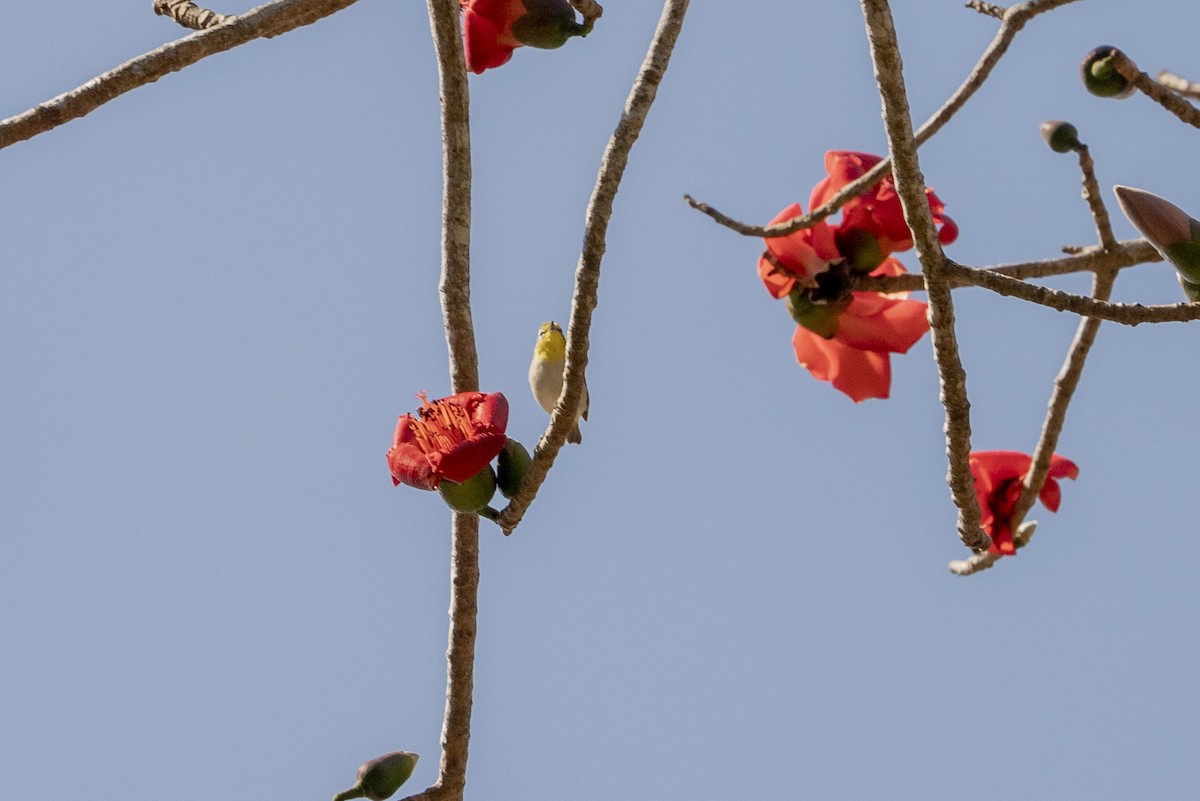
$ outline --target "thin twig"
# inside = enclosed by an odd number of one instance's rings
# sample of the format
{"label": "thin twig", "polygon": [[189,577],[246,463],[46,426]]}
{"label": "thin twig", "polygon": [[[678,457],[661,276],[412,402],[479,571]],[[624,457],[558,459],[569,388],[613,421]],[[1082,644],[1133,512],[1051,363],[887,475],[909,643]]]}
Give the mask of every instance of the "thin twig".
{"label": "thin twig", "polygon": [[1131,326],[1149,323],[1184,322],[1200,319],[1200,303],[1185,303],[1166,305],[1151,305],[1112,303],[1041,287],[989,271],[971,269],[947,260],[944,269],[951,280],[975,285],[1003,295],[1014,297],[1058,310]]}
{"label": "thin twig", "polygon": [[1146,73],[1141,71],[1133,61],[1121,51],[1116,50],[1113,57],[1113,66],[1125,78],[1132,83],[1134,87],[1174,114],[1182,121],[1195,127],[1200,127],[1200,111],[1177,93],[1152,80]]}
{"label": "thin twig", "polygon": [[893,172],[905,219],[913,235],[915,250],[923,272],[928,295],[931,338],[938,368],[945,419],[948,465],[947,481],[958,512],[957,528],[962,542],[973,550],[987,548],[991,540],[980,526],[981,516],[969,467],[970,439],[970,406],[966,389],[966,375],[958,352],[951,285],[944,275],[945,259],[931,213],[919,164],[902,69],[902,61],[888,0],[861,0],[891,156],[895,165]]}
{"label": "thin twig", "polygon": [[511,533],[536,495],[566,437],[582,394],[588,354],[590,325],[597,300],[601,261],[605,250],[605,237],[615,198],[633,145],[639,136],[666,70],[690,0],[666,0],[655,34],[626,102],[623,114],[605,149],[596,183],[587,209],[583,245],[576,271],[569,325],[564,387],[549,424],[535,449],[533,462],[517,494],[502,511],[497,522],[505,533]]}
{"label": "thin twig", "polygon": [[[1111,269],[1122,269],[1143,263],[1159,262],[1163,260],[1161,254],[1145,239],[1115,242],[1110,250],[1094,247],[1085,248],[1078,253],[1064,258],[996,265],[979,268],[964,267],[974,272],[989,272],[1017,279],[1040,278]],[[853,279],[852,289],[859,291],[872,291],[888,293],[906,291],[920,291],[924,289],[924,276],[920,274],[907,274],[898,276],[858,276]],[[950,281],[955,288],[978,285],[978,281],[955,278]]]}
{"label": "thin twig", "polygon": [[225,22],[234,19],[234,15],[226,15],[202,8],[190,0],[154,0],[153,9],[156,14],[168,16],[184,27],[195,30],[203,30]]}
{"label": "thin twig", "polygon": [[1200,84],[1190,81],[1183,77],[1165,70],[1160,70],[1156,77],[1157,83],[1183,96],[1200,99]]}
{"label": "thin twig", "polygon": [[1000,6],[980,0],[970,0],[965,5],[967,7],[977,11],[982,14],[1000,19],[1003,19],[1005,9]]}
{"label": "thin twig", "polygon": [[[1025,477],[1023,490],[1014,506],[1010,525],[1016,533],[1016,547],[1026,546],[1036,527],[1022,525],[1048,478],[1052,458],[1064,425],[1068,408],[1080,381],[1086,360],[1102,322],[1095,318],[1082,318],[1079,324],[1067,356],[1057,377],[1037,445],[1033,453],[1029,470]],[[1092,158],[1086,144],[1078,148],[1079,165],[1082,176],[1082,195],[1092,213],[1102,249],[1110,251],[1115,244],[1107,210],[1099,191]],[[982,552],[967,560],[951,562],[950,569],[958,575],[969,575],[992,567],[1002,555]],[[1093,278],[1092,297],[1099,301],[1108,301],[1118,273],[1118,269],[1108,268],[1097,272]]]}
{"label": "thin twig", "polygon": [[[1078,150],[1079,163],[1082,175],[1082,196],[1091,211],[1096,228],[1101,248],[1106,251],[1116,246],[1116,242],[1107,209],[1104,203],[1094,171],[1094,164],[1088,146],[1082,143]],[[1093,297],[1102,300],[1107,300],[1107,294],[1102,299],[1093,290]]]}
{"label": "thin twig", "polygon": [[603,15],[603,7],[595,0],[568,0],[571,6],[581,14],[585,26],[591,26]]}
{"label": "thin twig", "polygon": [[[918,129],[915,135],[916,146],[920,147],[941,129],[985,82],[1018,33],[1033,17],[1078,0],[1033,0],[1012,6],[1004,12],[1002,23],[996,35],[967,77],[944,104]],[[849,183],[819,208],[797,218],[767,226],[757,226],[738,221],[685,194],[685,201],[720,224],[743,235],[757,237],[772,237],[783,236],[814,225],[829,216],[883,178],[891,169],[891,158],[885,158],[857,179]]]}
{"label": "thin twig", "polygon": [[188,66],[204,58],[259,38],[272,37],[313,22],[352,5],[357,0],[277,0],[258,7],[223,24],[182,38],[133,59],[91,80],[75,89],[60,95],[17,115],[0,121],[0,149],[31,138],[87,114],[124,93]]}

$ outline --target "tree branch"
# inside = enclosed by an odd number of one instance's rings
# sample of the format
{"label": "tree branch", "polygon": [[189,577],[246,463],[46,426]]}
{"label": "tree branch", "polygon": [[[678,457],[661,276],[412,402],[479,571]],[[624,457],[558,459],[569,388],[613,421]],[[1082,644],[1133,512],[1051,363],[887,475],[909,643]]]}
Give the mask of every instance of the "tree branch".
{"label": "tree branch", "polygon": [[901,56],[887,0],[861,0],[877,85],[879,89],[896,187],[922,269],[928,294],[931,339],[939,371],[941,398],[945,411],[948,469],[947,479],[958,514],[957,529],[964,544],[973,549],[987,548],[991,541],[980,527],[980,512],[969,467],[970,433],[969,402],[966,389],[966,377],[958,351],[951,286],[945,275],[946,260],[941,248],[925,191],[925,183],[919,165],[904,81]]}
{"label": "tree branch", "polygon": [[133,59],[69,91],[8,119],[0,120],[0,148],[29,139],[87,114],[124,93],[188,66],[204,58],[259,38],[269,38],[311,23],[352,5],[357,0],[276,0],[233,18],[222,24],[177,40]]}
{"label": "tree branch", "polygon": [[575,285],[567,334],[567,355],[563,390],[547,428],[535,449],[533,462],[517,494],[501,512],[497,522],[506,534],[514,530],[537,493],[565,440],[583,391],[592,316],[597,303],[601,261],[605,250],[605,238],[615,199],[631,150],[642,129],[668,65],[690,0],[666,0],[657,29],[626,102],[623,114],[606,147],[595,186],[587,208],[583,244],[575,275]]}

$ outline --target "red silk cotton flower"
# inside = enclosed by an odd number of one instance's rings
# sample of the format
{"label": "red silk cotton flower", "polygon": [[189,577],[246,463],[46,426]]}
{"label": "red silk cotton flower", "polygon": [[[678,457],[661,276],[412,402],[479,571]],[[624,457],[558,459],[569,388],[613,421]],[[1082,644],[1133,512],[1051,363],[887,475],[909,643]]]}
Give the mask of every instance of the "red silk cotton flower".
{"label": "red silk cotton flower", "polygon": [[[887,398],[890,393],[890,353],[905,353],[927,332],[926,303],[907,299],[907,293],[885,295],[875,292],[848,292],[848,271],[836,263],[842,258],[834,242],[835,231],[823,222],[789,235],[765,239],[767,250],[759,260],[758,273],[768,291],[776,298],[788,297],[789,309],[799,324],[792,339],[796,358],[816,379],[827,381],[858,403],[868,398]],[[889,257],[871,271],[871,275],[900,275],[907,272],[899,262]],[[802,208],[794,203],[772,219],[772,224],[801,216]]]}
{"label": "red silk cotton flower", "polygon": [[[858,230],[870,232],[879,243],[883,256],[912,248],[913,243],[892,178],[889,173],[866,192],[842,206],[842,222],[838,227],[840,233]],[[813,210],[824,204],[846,185],[860,177],[883,159],[879,156],[849,151],[828,151],[825,157],[825,165],[828,176],[815,186],[810,196],[809,205]],[[944,205],[930,187],[925,189],[934,221],[939,229],[939,241],[944,245],[954,241],[958,234],[958,227],[944,212]]]}
{"label": "red silk cotton flower", "polygon": [[[1023,480],[1032,463],[1031,456],[1020,452],[1004,451],[976,451],[969,455],[970,469],[973,477],[976,496],[981,512],[981,525],[992,538],[991,553],[1003,555],[1014,555],[1016,550],[1012,531],[1014,507],[1023,491]],[[1063,478],[1076,479],[1080,471],[1075,463],[1055,453],[1051,458],[1048,476],[1039,494],[1042,504],[1052,512],[1056,512],[1061,502],[1061,489],[1056,479]]]}
{"label": "red silk cotton flower", "polygon": [[387,458],[394,484],[402,483],[421,489],[432,490],[437,488],[442,479],[462,483],[488,466],[504,447],[506,439],[505,431],[508,418],[508,402],[502,393],[465,392],[429,402],[423,392],[419,396],[423,404],[415,415],[405,414],[400,417]]}
{"label": "red silk cotton flower", "polygon": [[576,22],[574,9],[564,0],[459,0],[465,15],[463,21],[467,68],[477,74],[507,63],[516,48],[525,45],[545,49],[552,49],[562,46],[571,36],[585,36],[591,31],[591,25]]}

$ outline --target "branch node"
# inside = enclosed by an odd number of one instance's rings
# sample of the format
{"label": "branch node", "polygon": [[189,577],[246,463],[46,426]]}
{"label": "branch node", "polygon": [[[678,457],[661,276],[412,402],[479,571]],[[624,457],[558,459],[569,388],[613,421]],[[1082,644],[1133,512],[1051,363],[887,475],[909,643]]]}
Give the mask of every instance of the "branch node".
{"label": "branch node", "polygon": [[168,16],[183,27],[195,30],[204,30],[222,24],[235,18],[235,15],[225,15],[209,10],[200,7],[190,0],[154,0],[153,9],[156,14]]}

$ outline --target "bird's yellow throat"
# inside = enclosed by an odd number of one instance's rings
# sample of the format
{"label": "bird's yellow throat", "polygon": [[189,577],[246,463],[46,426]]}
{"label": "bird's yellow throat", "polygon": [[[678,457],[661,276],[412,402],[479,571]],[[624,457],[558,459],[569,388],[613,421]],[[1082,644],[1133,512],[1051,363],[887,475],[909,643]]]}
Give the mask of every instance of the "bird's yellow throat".
{"label": "bird's yellow throat", "polygon": [[535,348],[535,357],[541,361],[565,361],[565,337],[559,330],[549,329],[538,338]]}

